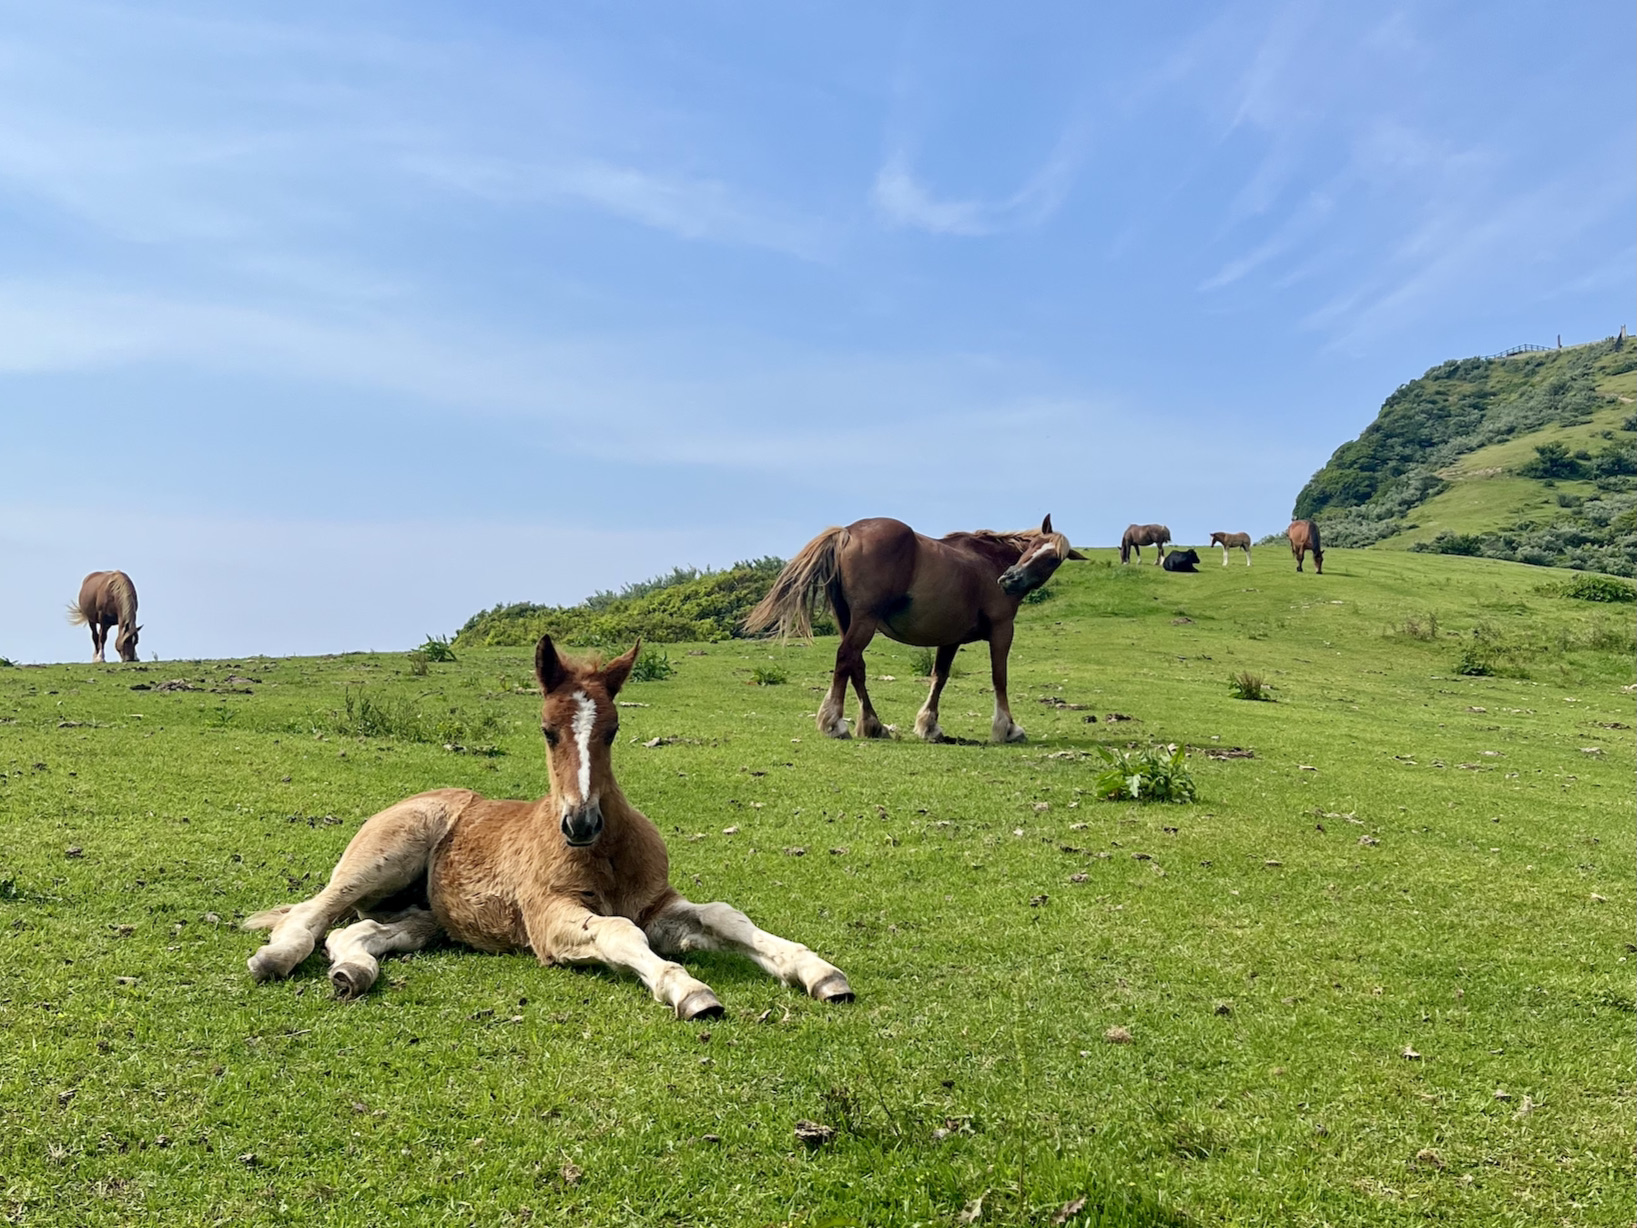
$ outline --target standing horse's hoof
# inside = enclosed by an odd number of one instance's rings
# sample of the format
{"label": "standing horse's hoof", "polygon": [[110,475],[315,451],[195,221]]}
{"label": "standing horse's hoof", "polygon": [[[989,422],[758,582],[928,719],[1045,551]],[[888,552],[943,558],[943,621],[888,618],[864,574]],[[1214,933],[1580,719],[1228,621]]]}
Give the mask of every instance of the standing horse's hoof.
{"label": "standing horse's hoof", "polygon": [[855,1001],[855,996],[845,975],[838,970],[816,984],[808,991],[811,997],[819,1001],[835,1003],[849,1003]]}
{"label": "standing horse's hoof", "polygon": [[682,1021],[692,1021],[702,1019],[719,1019],[725,1015],[725,1009],[713,992],[706,988],[692,992],[675,1006],[676,1018]]}

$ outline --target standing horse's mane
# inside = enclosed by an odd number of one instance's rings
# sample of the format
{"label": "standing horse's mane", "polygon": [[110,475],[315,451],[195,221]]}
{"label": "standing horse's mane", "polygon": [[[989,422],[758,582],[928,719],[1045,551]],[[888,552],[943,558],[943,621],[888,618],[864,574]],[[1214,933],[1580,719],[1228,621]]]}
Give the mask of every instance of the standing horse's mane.
{"label": "standing horse's mane", "polygon": [[956,543],[963,539],[968,539],[1000,543],[1021,550],[1025,548],[1040,536],[1040,531],[1037,527],[1018,531],[998,531],[985,529],[953,532],[943,536],[940,540],[949,543]]}
{"label": "standing horse's mane", "polygon": [[128,577],[121,571],[115,570],[109,578],[108,584],[117,605],[119,622],[122,628],[134,625],[136,600],[134,591]]}

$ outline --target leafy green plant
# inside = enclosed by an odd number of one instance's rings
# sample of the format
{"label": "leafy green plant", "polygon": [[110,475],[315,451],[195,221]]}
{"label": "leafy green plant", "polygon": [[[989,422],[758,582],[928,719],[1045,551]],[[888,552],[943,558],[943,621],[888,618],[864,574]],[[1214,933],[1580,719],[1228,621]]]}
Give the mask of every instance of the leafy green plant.
{"label": "leafy green plant", "polygon": [[458,660],[447,637],[438,637],[429,635],[424,642],[416,651],[424,656],[428,661],[440,663],[445,662],[452,663]]}
{"label": "leafy green plant", "polygon": [[16,662],[4,656],[0,656],[0,668],[10,668],[16,666]]}
{"label": "leafy green plant", "polygon": [[751,671],[750,682],[755,685],[762,686],[782,685],[788,682],[788,673],[784,668],[776,664],[754,666]]}
{"label": "leafy green plant", "polygon": [[1481,639],[1475,639],[1464,644],[1454,666],[1455,673],[1464,676],[1490,676],[1494,671],[1497,655],[1496,646]]}
{"label": "leafy green plant", "polygon": [[417,650],[409,652],[406,656],[410,674],[417,676],[426,676],[429,672],[429,658],[425,652]]}
{"label": "leafy green plant", "polygon": [[1197,796],[1196,786],[1186,761],[1186,751],[1175,743],[1135,750],[1097,749],[1102,762],[1093,779],[1093,788],[1097,797],[1104,800],[1133,800],[1145,802],[1192,802]]}
{"label": "leafy green plant", "polygon": [[1582,574],[1560,584],[1548,585],[1545,590],[1563,597],[1586,601],[1612,603],[1637,603],[1637,586],[1631,581],[1611,576],[1592,574]]}
{"label": "leafy green plant", "polygon": [[1040,604],[1050,600],[1055,596],[1055,591],[1049,587],[1042,586],[1027,593],[1023,599],[1023,604]]}
{"label": "leafy green plant", "polygon": [[645,646],[639,654],[631,670],[630,680],[642,682],[664,680],[675,674],[676,668],[666,653],[657,647]]}
{"label": "leafy green plant", "polygon": [[1237,699],[1254,701],[1273,702],[1272,697],[1266,692],[1270,689],[1262,676],[1248,671],[1243,671],[1235,675],[1230,675],[1228,681],[1231,695]]}
{"label": "leafy green plant", "polygon": [[911,666],[917,677],[931,677],[935,666],[936,651],[929,647],[922,647],[915,650],[911,655]]}

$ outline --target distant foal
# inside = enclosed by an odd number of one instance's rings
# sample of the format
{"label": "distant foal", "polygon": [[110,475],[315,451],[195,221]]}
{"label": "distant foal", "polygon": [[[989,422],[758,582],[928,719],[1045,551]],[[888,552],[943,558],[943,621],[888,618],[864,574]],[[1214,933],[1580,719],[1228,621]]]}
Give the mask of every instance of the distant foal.
{"label": "distant foal", "polygon": [[68,620],[73,625],[88,625],[93,643],[93,663],[103,663],[108,630],[117,624],[119,630],[115,646],[121,662],[137,661],[138,634],[142,628],[136,624],[137,596],[130,578],[122,570],[92,572],[84,578],[78,600],[68,608]]}
{"label": "distant foal", "polygon": [[1243,550],[1247,567],[1251,566],[1251,536],[1247,533],[1212,532],[1210,536],[1211,544],[1221,546],[1223,553],[1223,566],[1227,567],[1230,549],[1239,548]]}
{"label": "distant foal", "polygon": [[767,934],[726,903],[693,904],[669,886],[667,849],[656,827],[624,798],[612,774],[610,750],[618,731],[617,694],[631,671],[639,646],[605,665],[572,663],[561,658],[548,635],[536,647],[536,673],[543,695],[542,728],[548,747],[551,794],[538,802],[490,800],[464,789],[439,789],[406,799],[368,819],[349,844],[325,888],[312,899],[252,915],[243,926],[272,931],[268,942],[247,963],[256,981],[289,975],[338,919],[355,912],[360,920],[328,935],[326,950],[336,996],[349,998],[364,994],[378,977],[380,956],[422,948],[440,935],[489,952],[531,950],[543,965],[597,963],[630,970],[682,1020],[720,1016],[724,1010],[712,991],[669,957],[697,949],[743,953],[774,977],[822,1001],[852,1001],[846,975],[802,945]]}
{"label": "distant foal", "polygon": [[1296,571],[1302,572],[1305,552],[1311,550],[1314,560],[1316,573],[1322,574],[1323,557],[1318,526],[1312,519],[1299,519],[1290,524],[1287,534],[1296,563]]}

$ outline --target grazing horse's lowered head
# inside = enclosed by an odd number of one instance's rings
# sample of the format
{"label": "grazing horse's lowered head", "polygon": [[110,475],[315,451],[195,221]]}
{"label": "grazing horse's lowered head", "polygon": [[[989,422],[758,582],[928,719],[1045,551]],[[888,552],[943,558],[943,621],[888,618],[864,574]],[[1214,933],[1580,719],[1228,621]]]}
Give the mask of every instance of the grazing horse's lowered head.
{"label": "grazing horse's lowered head", "polygon": [[1017,562],[1006,569],[997,579],[1000,586],[1008,596],[1022,596],[1043,586],[1063,562],[1070,559],[1084,560],[1085,556],[1071,547],[1065,535],[1053,531],[1049,513],[1044,519],[1035,540],[1025,548]]}
{"label": "grazing horse's lowered head", "polygon": [[605,829],[601,801],[605,794],[617,790],[610,764],[610,749],[618,733],[619,721],[615,698],[629,676],[641,646],[640,638],[627,653],[605,664],[576,664],[563,660],[549,636],[542,636],[536,647],[536,676],[543,694],[541,727],[547,746],[553,800],[558,804],[558,815],[564,840],[577,849],[594,845]]}

